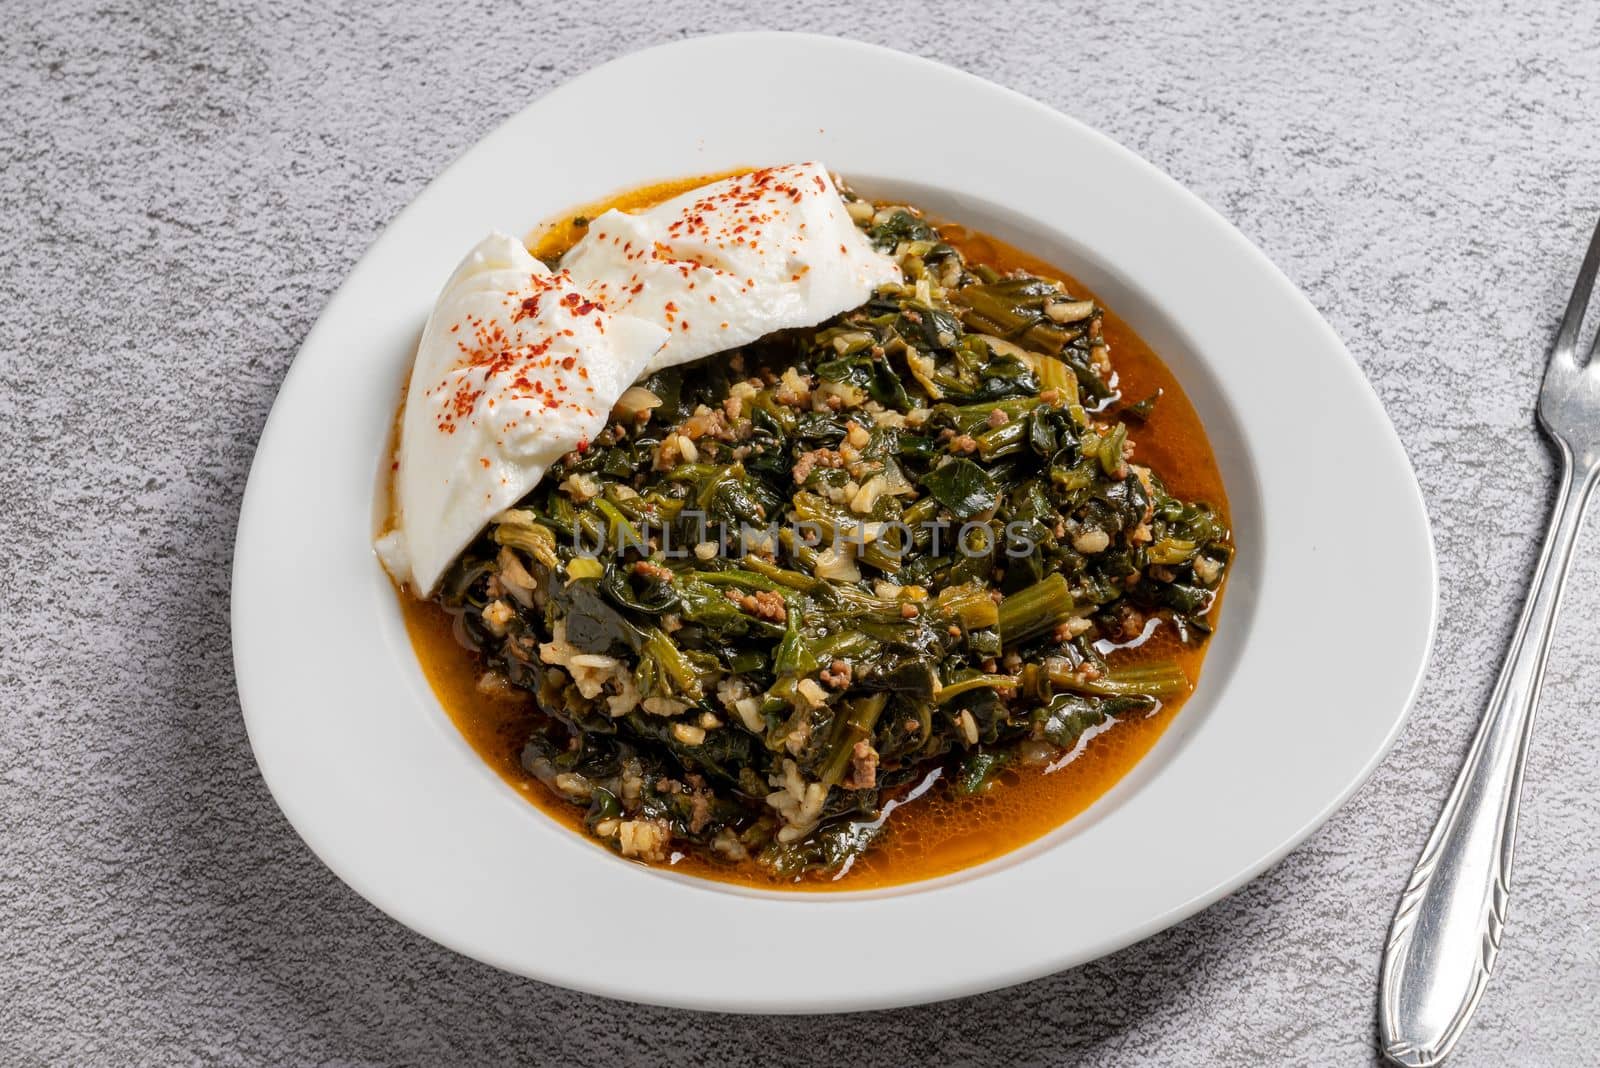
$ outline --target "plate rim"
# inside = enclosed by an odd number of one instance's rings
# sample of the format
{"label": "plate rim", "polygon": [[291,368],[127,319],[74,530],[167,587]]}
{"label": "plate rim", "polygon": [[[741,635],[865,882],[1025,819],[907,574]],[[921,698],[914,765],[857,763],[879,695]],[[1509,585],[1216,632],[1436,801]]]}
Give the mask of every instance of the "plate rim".
{"label": "plate rim", "polygon": [[[1282,859],[1332,816],[1373,775],[1410,717],[1431,656],[1438,614],[1438,565],[1426,504],[1405,449],[1360,367],[1307,297],[1248,239],[1205,202],[1152,165],[1093,128],[1014,91],[942,64],[862,42],[808,34],[758,32],[710,35],[659,45],[610,60],[527,104],[470,147],[392,219],[331,296],[288,371],[263,429],[241,504],[232,573],[230,613],[236,677],[242,712],[264,781],[291,824],[324,863],[367,900],[430,939],[511,972],[599,995],[687,1008],[721,1011],[803,1012],[869,1010],[958,997],[1027,980],[1085,962],[1146,938],[1224,897]],[[1043,114],[1077,136],[1095,140],[1158,182],[1211,225],[1218,222],[1245,255],[1323,335],[1324,346],[1344,357],[1340,369],[1359,381],[1388,436],[1385,443],[1403,470],[1420,523],[1426,559],[1426,632],[1406,694],[1384,737],[1350,781],[1280,842],[1229,877],[1111,936],[1079,942],[1072,951],[1034,953],[1024,962],[981,969],[964,977],[926,979],[845,1003],[830,997],[797,1000],[727,991],[658,990],[637,981],[616,981],[592,974],[578,975],[491,949],[456,934],[353,872],[349,859],[328,845],[293,773],[263,755],[272,726],[265,716],[263,689],[252,636],[259,621],[251,618],[260,551],[252,538],[259,525],[265,463],[288,418],[284,401],[307,374],[325,324],[342,311],[354,281],[366,272],[389,234],[420,216],[448,178],[470,167],[485,144],[552,99],[577,92],[671,53],[710,47],[758,51],[765,48],[837,50],[900,64],[958,85],[963,91],[996,95],[1010,105]],[[875,900],[854,895],[828,896],[785,894],[783,898],[828,907]],[[901,901],[928,884],[913,884],[886,897]],[[506,799],[521,807],[527,804],[507,790]]]}

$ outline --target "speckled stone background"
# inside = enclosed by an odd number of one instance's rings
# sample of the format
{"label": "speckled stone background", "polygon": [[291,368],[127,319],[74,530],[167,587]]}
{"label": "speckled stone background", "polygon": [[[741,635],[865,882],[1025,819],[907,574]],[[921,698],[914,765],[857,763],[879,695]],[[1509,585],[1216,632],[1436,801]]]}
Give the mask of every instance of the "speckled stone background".
{"label": "speckled stone background", "polygon": [[[1531,416],[1542,359],[1600,202],[1600,9],[1593,4],[1294,0],[1278,4],[836,2],[611,4],[342,5],[10,0],[0,21],[0,776],[0,1064],[919,1064],[1360,1065],[1374,1062],[1377,959],[1395,899],[1463,753],[1516,614],[1548,503],[1553,466]],[[1443,586],[1437,652],[1410,726],[1368,785],[1304,847],[1237,894],[1164,934],[1068,974],[944,1006],[843,1018],[737,1018],[632,1007],[516,979],[442,950],[379,914],[320,865],[281,818],[257,775],[236,706],[227,613],[233,527],[253,446],[287,366],[331,291],[387,221],[441,168],[523,103],[600,61],[664,39],[758,26],[841,33],[915,52],[993,79],[1077,115],[1153,161],[1221,210],[1308,292],[1366,369],[1408,448],[1434,520]],[[1458,1064],[1564,1066],[1600,1061],[1600,535],[1581,549],[1533,748],[1505,952]],[[1338,670],[1360,671],[1363,647],[1383,641],[1384,606],[1373,604],[1372,629],[1331,654]],[[1381,534],[1383,516],[1351,516]]]}

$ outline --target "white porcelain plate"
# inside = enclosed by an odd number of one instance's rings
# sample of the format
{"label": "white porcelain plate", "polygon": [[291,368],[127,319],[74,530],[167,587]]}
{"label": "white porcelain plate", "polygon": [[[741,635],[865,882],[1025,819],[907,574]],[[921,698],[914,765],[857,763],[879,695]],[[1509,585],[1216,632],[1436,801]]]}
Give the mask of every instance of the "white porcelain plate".
{"label": "white porcelain plate", "polygon": [[[610,62],[536,101],[478,143],[396,218],[333,297],[290,370],[260,441],[242,509],[233,573],[233,635],[240,700],[262,775],[292,824],[329,867],[383,911],[442,944],[515,973],[611,997],[705,1009],[774,1012],[860,1010],[924,1002],[1012,984],[1088,961],[1176,923],[1260,873],[1319,826],[1371,772],[1402,726],[1427,656],[1435,612],[1436,568],[1423,504],[1399,441],[1359,369],[1312,306],[1266,258],[1213,210],[1128,150],[1042,105],[963,73],[892,51],[816,36],[761,34],[697,38]],[[1221,463],[1236,524],[1238,560],[1200,687],[1146,760],[1083,816],[1023,850],[963,873],[902,888],[842,894],[763,893],[658,872],[622,861],[556,825],[497,778],[457,734],[420,673],[389,585],[371,552],[376,472],[418,332],[439,288],[463,253],[492,228],[522,233],[555,213],[652,180],[818,158],[870,195],[899,197],[1006,239],[1078,275],[1140,332],[1173,368],[1202,416]],[[873,967],[853,967],[840,954],[842,937],[869,945]],[[974,150],[969,132],[1016,152]]]}

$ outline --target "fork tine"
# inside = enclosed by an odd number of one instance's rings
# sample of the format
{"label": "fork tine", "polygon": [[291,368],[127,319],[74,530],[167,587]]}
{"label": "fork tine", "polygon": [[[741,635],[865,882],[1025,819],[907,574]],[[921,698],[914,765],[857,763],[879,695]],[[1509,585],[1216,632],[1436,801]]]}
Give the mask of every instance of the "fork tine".
{"label": "fork tine", "polygon": [[[1597,274],[1600,270],[1600,223],[1597,223],[1580,270],[1555,343],[1553,358],[1564,362],[1570,366],[1576,367],[1576,345]],[[1591,346],[1590,357],[1600,346],[1600,335],[1597,335],[1596,344]]]}

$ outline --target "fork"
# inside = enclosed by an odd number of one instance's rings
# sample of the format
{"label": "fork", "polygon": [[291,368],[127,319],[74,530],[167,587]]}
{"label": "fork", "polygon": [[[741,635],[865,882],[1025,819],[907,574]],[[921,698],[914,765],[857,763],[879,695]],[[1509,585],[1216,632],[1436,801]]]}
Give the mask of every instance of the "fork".
{"label": "fork", "polygon": [[1383,958],[1379,1012],[1380,1036],[1386,1057],[1409,1068],[1428,1068],[1444,1061],[1462,1035],[1485,988],[1501,944],[1520,795],[1534,716],[1561,598],[1587,502],[1600,471],[1600,337],[1580,363],[1577,353],[1579,334],[1600,265],[1600,228],[1598,224],[1584,259],[1543,379],[1538,407],[1538,422],[1555,445],[1561,467],[1560,487],[1532,585],[1499,678],[1463,766],[1397,908]]}

